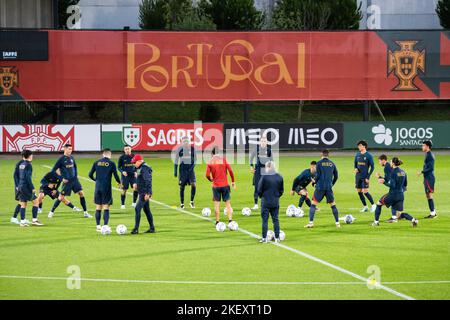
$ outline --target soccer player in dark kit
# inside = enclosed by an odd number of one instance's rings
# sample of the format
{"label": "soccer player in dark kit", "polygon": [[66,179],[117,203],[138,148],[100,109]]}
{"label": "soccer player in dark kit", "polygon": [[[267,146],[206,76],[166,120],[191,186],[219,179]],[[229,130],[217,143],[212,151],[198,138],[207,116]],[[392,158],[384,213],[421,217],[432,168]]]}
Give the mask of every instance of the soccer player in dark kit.
{"label": "soccer player in dark kit", "polygon": [[[382,179],[387,183],[389,182],[391,175],[392,171],[392,167],[385,154],[383,154],[379,156],[379,163],[384,169],[384,176],[377,172],[376,175],[377,179]],[[391,208],[391,214],[392,212],[391,218],[386,222],[393,223],[398,221],[395,210],[392,206]]]}
{"label": "soccer player in dark kit", "polygon": [[267,243],[268,222],[269,216],[271,216],[273,224],[275,236],[275,243],[280,242],[279,208],[279,198],[284,194],[284,188],[283,177],[275,171],[276,169],[273,161],[268,161],[265,165],[265,173],[258,182],[258,194],[261,199],[262,234],[262,237],[259,243]]}
{"label": "soccer player in dark kit", "polygon": [[310,164],[310,168],[303,170],[300,175],[295,178],[293,182],[292,187],[290,194],[292,195],[296,194],[300,195],[299,203],[298,204],[298,208],[302,207],[303,203],[306,203],[311,208],[311,201],[308,196],[309,196],[308,192],[306,188],[312,182],[313,187],[315,186],[315,182],[316,166],[317,162],[313,160]]}
{"label": "soccer player in dark kit", "polygon": [[314,228],[314,216],[316,209],[317,204],[325,197],[327,202],[330,206],[335,220],[336,227],[340,229],[339,217],[338,210],[335,203],[334,194],[332,189],[334,185],[338,179],[338,172],[336,166],[329,158],[329,151],[325,149],[322,153],[322,159],[317,162],[316,169],[316,184],[312,204],[310,208],[309,215],[309,223],[304,228]]}
{"label": "soccer player in dark kit", "polygon": [[[62,179],[62,185],[60,194],[58,198],[55,202],[51,210],[48,215],[48,218],[52,218],[56,209],[61,202],[65,202],[66,197],[71,195],[72,191],[78,194],[80,198],[80,203],[84,211],[84,218],[92,218],[92,216],[88,213],[87,208],[86,201],[83,190],[78,178],[77,166],[74,157],[72,156],[73,148],[69,143],[64,146],[64,155],[59,158],[51,171],[55,172],[59,169],[61,173]],[[72,209],[75,211],[80,211],[75,207]]]}
{"label": "soccer player in dark kit", "polygon": [[18,192],[19,174],[19,167],[22,161],[26,159],[23,158],[23,151],[21,155],[21,160],[16,163],[15,168],[13,175],[14,184],[15,200],[17,203],[12,217],[11,218],[10,222],[14,224],[20,224],[20,222],[17,218],[20,212],[21,205],[20,204],[18,196]]}
{"label": "soccer player in dark kit", "polygon": [[148,221],[150,228],[144,233],[155,233],[155,227],[153,221],[153,216],[151,212],[149,203],[152,196],[152,168],[145,163],[141,155],[138,154],[133,157],[132,162],[135,166],[137,170],[137,181],[138,201],[135,210],[135,225],[131,233],[132,234],[138,234],[139,230],[141,214],[142,209],[143,209]]}
{"label": "soccer player in dark kit", "polygon": [[178,177],[178,182],[180,190],[180,208],[184,210],[184,194],[186,185],[190,185],[191,189],[190,202],[190,207],[195,208],[194,200],[196,192],[196,180],[195,171],[194,171],[197,159],[195,147],[191,146],[189,137],[186,136],[182,138],[182,145],[176,150],[174,162],[174,177]]}
{"label": "soccer player in dark kit", "polygon": [[38,213],[42,213],[43,200],[47,196],[54,200],[59,197],[59,193],[58,189],[62,181],[59,169],[56,172],[50,171],[42,178],[40,182],[41,184],[38,199],[39,205],[39,209]]}
{"label": "soccer player in dark kit", "polygon": [[435,157],[431,150],[432,146],[432,142],[427,140],[428,141],[423,141],[422,150],[425,154],[424,165],[422,171],[418,172],[418,176],[423,175],[423,181],[425,192],[429,207],[430,213],[425,219],[432,219],[437,217],[437,214],[435,208],[434,202],[433,195],[435,191],[434,189],[435,181],[434,169],[435,163]]}
{"label": "soccer player in dark kit", "polygon": [[108,226],[109,220],[109,211],[110,207],[113,203],[111,180],[113,176],[121,188],[121,181],[119,177],[115,163],[111,159],[111,149],[105,148],[102,153],[103,157],[99,160],[95,161],[89,173],[89,177],[95,182],[94,202],[96,206],[96,211],[95,215],[97,232],[101,232],[101,213],[103,209],[104,226]]}
{"label": "soccer player in dark kit", "polygon": [[369,191],[369,181],[370,177],[374,170],[374,162],[373,157],[367,150],[368,145],[366,141],[362,140],[357,143],[359,151],[356,155],[354,161],[355,183],[355,187],[362,203],[363,207],[359,212],[368,212],[369,210],[366,203],[365,196],[371,204],[371,212],[374,212],[376,208],[374,201]]}
{"label": "soccer player in dark kit", "polygon": [[127,192],[129,188],[133,188],[133,198],[132,207],[136,207],[136,202],[138,197],[138,193],[136,189],[136,168],[131,162],[134,156],[132,149],[129,145],[125,145],[123,150],[124,152],[120,157],[118,161],[118,169],[121,174],[122,187],[121,202],[121,209],[125,209],[125,204]]}
{"label": "soccer player in dark kit", "polygon": [[272,151],[269,145],[268,146],[268,141],[266,136],[262,136],[259,143],[254,150],[250,153],[250,161],[251,171],[253,174],[253,179],[252,183],[254,187],[254,206],[252,207],[253,211],[258,209],[258,184],[263,172],[261,171],[265,170],[265,164],[269,161],[273,161]]}
{"label": "soccer player in dark kit", "polygon": [[18,199],[21,205],[20,212],[21,219],[20,223],[20,227],[29,227],[29,222],[25,219],[26,215],[26,209],[28,202],[32,202],[33,206],[32,211],[32,226],[42,226],[43,224],[39,222],[37,218],[38,212],[38,200],[36,195],[34,186],[32,180],[32,171],[33,171],[31,162],[33,161],[33,155],[32,151],[28,150],[24,150],[22,153],[23,159],[20,163],[18,167],[19,171],[18,178],[18,185],[17,189],[18,193]]}
{"label": "soccer player in dark kit", "polygon": [[379,179],[379,183],[386,184],[389,188],[389,193],[383,196],[379,201],[376,208],[374,221],[371,226],[379,226],[379,218],[381,214],[381,209],[384,204],[387,208],[391,207],[396,210],[397,218],[406,219],[411,221],[413,227],[417,227],[419,221],[407,213],[403,212],[404,208],[404,193],[407,187],[407,177],[406,172],[399,168],[403,163],[401,160],[396,157],[394,157],[391,162],[392,170],[391,175],[389,181],[385,181],[384,179]]}

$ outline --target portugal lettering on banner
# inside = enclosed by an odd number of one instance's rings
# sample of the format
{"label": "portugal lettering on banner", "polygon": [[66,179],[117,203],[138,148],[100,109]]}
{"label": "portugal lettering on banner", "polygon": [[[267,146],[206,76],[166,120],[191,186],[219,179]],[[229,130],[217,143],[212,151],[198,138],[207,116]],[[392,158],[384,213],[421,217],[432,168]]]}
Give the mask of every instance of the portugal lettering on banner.
{"label": "portugal lettering on banner", "polygon": [[[413,31],[279,32],[186,32],[154,31],[84,31],[50,30],[45,33],[48,37],[48,45],[41,56],[37,55],[27,56],[23,43],[33,43],[31,35],[17,31],[4,31],[0,39],[0,79],[0,101],[30,100],[35,101],[230,101],[283,100],[395,100],[450,99],[450,30]],[[13,47],[14,41],[1,41],[2,39],[25,39]]]}
{"label": "portugal lettering on banner", "polygon": [[[222,37],[203,39],[182,38],[169,42],[165,38],[140,35],[139,42],[127,42],[127,89],[133,90],[132,95],[137,94],[141,91],[154,94],[166,91],[185,95],[198,89],[229,92],[230,88],[235,87],[243,91],[250,90],[252,95],[262,96],[269,86],[286,90],[290,87],[292,90],[305,88],[305,41],[300,40],[307,37],[297,36],[276,50],[267,41],[263,42],[258,41],[258,33],[250,34],[241,33],[236,35],[232,34],[221,34]],[[177,34],[171,34],[171,38],[177,38]]]}

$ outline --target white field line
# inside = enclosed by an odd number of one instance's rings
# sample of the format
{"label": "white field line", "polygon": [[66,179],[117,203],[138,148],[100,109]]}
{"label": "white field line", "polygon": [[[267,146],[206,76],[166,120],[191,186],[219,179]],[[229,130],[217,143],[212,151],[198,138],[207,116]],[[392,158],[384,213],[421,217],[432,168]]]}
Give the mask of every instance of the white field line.
{"label": "white field line", "polygon": [[[350,271],[333,264],[309,254],[301,251],[280,243],[271,242],[271,244],[284,249],[313,261],[331,268],[340,272],[348,275],[363,282],[364,284],[368,284],[368,279]],[[167,204],[150,198],[151,202],[152,202],[164,207],[173,209],[197,218],[213,222],[213,220],[209,218],[193,213],[183,209],[178,208],[174,208]],[[379,283],[376,288],[382,289],[394,295],[403,299],[410,300],[415,300],[413,297],[406,295]],[[238,231],[246,234],[253,238],[258,239],[261,237],[245,229],[239,228]],[[95,182],[90,179],[82,176],[77,176],[85,181]],[[112,187],[114,190],[121,191],[119,188]],[[51,168],[51,167],[43,165],[47,168]]]}
{"label": "white field line", "polygon": [[[340,282],[287,282],[265,281],[261,282],[237,281],[190,281],[168,280],[141,280],[119,279],[95,278],[76,278],[70,277],[71,280],[76,280],[88,282],[99,282],[122,283],[131,283],[154,284],[165,284],[190,285],[194,284],[205,285],[271,285],[275,286],[279,285],[283,286],[288,285],[296,286],[309,285],[337,286],[344,285],[367,285],[364,283],[359,281],[355,282],[344,281]],[[0,275],[0,279],[12,279],[35,280],[60,280],[67,281],[68,277],[32,276],[2,275]],[[450,281],[441,281],[437,280],[435,281],[416,281],[394,282],[384,282],[390,284],[445,284],[450,283]]]}

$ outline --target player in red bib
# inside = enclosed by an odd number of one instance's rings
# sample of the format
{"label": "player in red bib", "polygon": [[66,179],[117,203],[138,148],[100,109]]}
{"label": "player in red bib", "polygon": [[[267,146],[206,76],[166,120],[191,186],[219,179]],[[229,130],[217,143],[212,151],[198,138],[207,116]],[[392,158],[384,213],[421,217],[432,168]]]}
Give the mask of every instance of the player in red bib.
{"label": "player in red bib", "polygon": [[232,220],[232,215],[233,211],[231,207],[230,197],[230,186],[228,182],[227,174],[229,174],[231,178],[233,190],[236,188],[235,183],[235,179],[233,171],[230,165],[227,161],[226,158],[219,154],[220,150],[215,146],[212,151],[212,157],[207,164],[206,173],[206,178],[213,183],[212,189],[215,214],[216,224],[219,222],[220,210],[220,201],[222,200],[225,202],[226,210],[228,217],[230,223]]}

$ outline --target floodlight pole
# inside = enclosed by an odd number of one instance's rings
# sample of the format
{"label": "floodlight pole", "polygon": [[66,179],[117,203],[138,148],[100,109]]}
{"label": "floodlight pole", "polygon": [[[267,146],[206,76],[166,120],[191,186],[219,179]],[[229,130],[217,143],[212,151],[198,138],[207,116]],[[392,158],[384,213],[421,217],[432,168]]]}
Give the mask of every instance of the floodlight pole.
{"label": "floodlight pole", "polygon": [[243,113],[244,119],[244,123],[248,123],[250,120],[250,106],[248,101],[245,101],[244,104],[244,115]]}
{"label": "floodlight pole", "polygon": [[129,102],[125,101],[123,103],[123,123],[128,123],[129,121],[129,108],[128,103]]}
{"label": "floodlight pole", "polygon": [[370,121],[370,101],[366,100],[363,103],[363,121]]}

